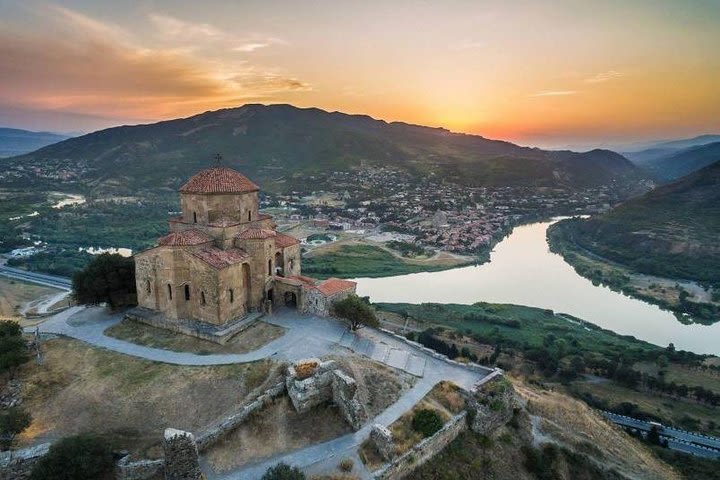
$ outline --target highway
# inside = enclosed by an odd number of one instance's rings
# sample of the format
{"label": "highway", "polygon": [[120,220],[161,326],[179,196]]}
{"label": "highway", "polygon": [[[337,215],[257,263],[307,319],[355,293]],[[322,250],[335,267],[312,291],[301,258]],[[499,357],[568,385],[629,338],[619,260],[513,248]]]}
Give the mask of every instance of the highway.
{"label": "highway", "polygon": [[[660,425],[659,430],[659,434],[661,438],[668,441],[668,448],[679,451],[699,456],[711,458],[720,458],[720,438],[708,436],[697,433]],[[602,414],[611,421],[623,427],[631,428],[645,433],[650,431],[654,424],[637,419],[604,411]]]}
{"label": "highway", "polygon": [[72,286],[71,279],[57,276],[27,271],[10,267],[4,265],[0,265],[0,275],[14,279],[36,284],[48,286],[64,290],[71,290]]}

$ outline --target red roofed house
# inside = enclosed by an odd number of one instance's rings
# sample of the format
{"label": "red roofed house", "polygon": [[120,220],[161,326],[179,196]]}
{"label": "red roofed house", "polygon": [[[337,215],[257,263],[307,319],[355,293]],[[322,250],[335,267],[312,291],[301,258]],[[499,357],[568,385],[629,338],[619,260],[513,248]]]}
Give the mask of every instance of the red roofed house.
{"label": "red roofed house", "polygon": [[134,318],[187,333],[194,333],[213,329],[227,331],[230,326],[241,322],[251,314],[271,311],[272,304],[293,306],[306,313],[327,314],[331,303],[355,291],[355,282],[333,279],[320,282],[301,275],[299,241],[291,236],[278,232],[271,216],[259,213],[259,187],[242,174],[230,168],[216,167],[201,171],[189,179],[180,189],[182,216],[170,220],[170,233],[158,240],[158,245],[135,255],[137,288],[139,308],[130,313]]}

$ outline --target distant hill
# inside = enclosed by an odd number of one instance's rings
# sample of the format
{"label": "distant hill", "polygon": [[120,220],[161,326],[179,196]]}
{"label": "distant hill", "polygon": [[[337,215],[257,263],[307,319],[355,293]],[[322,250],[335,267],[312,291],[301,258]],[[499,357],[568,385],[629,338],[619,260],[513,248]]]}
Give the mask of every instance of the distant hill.
{"label": "distant hill", "polygon": [[638,166],[645,169],[656,178],[661,181],[671,181],[698,170],[717,161],[720,161],[720,142],[716,142],[709,144],[682,149],[676,152],[665,154],[650,160],[637,161]]}
{"label": "distant hill", "polygon": [[213,155],[219,151],[223,156],[223,163],[241,170],[267,188],[275,182],[286,181],[286,186],[303,181],[312,173],[351,169],[366,164],[397,166],[417,175],[437,175],[443,179],[463,184],[492,185],[563,186],[577,188],[605,185],[634,185],[646,175],[622,155],[606,150],[595,150],[584,153],[565,151],[545,151],[472,135],[453,133],[445,129],[376,120],[368,116],[329,112],[314,108],[301,109],[288,105],[251,105],[209,112],[186,118],[152,124],[111,128],[68,140],[10,160],[44,168],[62,168],[75,170],[84,184],[97,188],[135,190],[142,189],[175,188],[194,172],[211,164]]}
{"label": "distant hill", "polygon": [[24,154],[69,138],[68,136],[45,132],[36,132],[18,129],[6,128],[0,128],[0,158],[9,157]]}
{"label": "distant hill", "polygon": [[720,287],[720,190],[720,160],[672,183],[661,186],[643,196],[630,200],[604,215],[584,220],[563,221],[561,226],[575,243],[592,252],[635,268],[642,272],[675,278],[693,279],[711,283]]}
{"label": "distant hill", "polygon": [[704,147],[720,142],[720,135],[703,135],[688,139],[660,142],[642,150],[622,153],[629,159],[639,166],[646,169],[659,179],[666,181],[681,177],[707,165],[720,158],[711,156],[711,149],[705,150]]}

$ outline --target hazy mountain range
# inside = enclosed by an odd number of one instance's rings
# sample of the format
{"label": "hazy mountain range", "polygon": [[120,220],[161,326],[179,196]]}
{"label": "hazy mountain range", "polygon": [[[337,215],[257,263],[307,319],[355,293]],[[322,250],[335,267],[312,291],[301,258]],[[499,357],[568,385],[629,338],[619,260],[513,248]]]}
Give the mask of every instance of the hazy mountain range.
{"label": "hazy mountain range", "polygon": [[720,135],[703,135],[694,138],[657,143],[644,150],[629,152],[623,152],[625,156],[644,169],[660,181],[668,181],[681,177],[706,166],[720,159]]}
{"label": "hazy mountain range", "polygon": [[47,132],[36,132],[18,129],[8,128],[0,128],[0,158],[9,157],[26,153],[36,150],[43,147],[69,138],[68,136]]}
{"label": "hazy mountain range", "polygon": [[392,165],[418,175],[436,175],[443,180],[476,185],[516,185],[582,188],[603,185],[635,185],[647,175],[626,158],[612,151],[598,149],[582,153],[522,147],[508,142],[488,139],[480,136],[454,133],[444,129],[377,120],[365,115],[351,115],[312,108],[302,109],[287,105],[251,105],[209,112],[186,118],[144,125],[115,127],[70,139],[6,161],[44,168],[64,168],[77,170],[81,182],[98,187],[104,185],[120,186],[132,190],[163,187],[174,188],[195,171],[213,164],[212,158],[217,152],[222,154],[224,164],[240,169],[262,184],[270,184],[283,178],[290,185],[301,177],[313,173],[356,168],[362,165]]}

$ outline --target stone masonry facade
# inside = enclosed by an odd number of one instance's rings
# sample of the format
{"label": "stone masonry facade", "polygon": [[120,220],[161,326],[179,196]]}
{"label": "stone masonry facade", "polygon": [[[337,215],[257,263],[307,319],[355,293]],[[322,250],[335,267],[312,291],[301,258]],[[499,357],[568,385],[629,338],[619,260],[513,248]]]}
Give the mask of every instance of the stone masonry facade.
{"label": "stone masonry facade", "polygon": [[[179,189],[182,215],[169,221],[170,234],[158,239],[157,246],[135,254],[138,306],[146,311],[135,316],[150,324],[157,317],[146,312],[158,312],[167,320],[157,324],[165,329],[168,322],[198,322],[223,329],[254,312],[270,312],[275,304],[298,308],[303,313],[327,315],[333,302],[355,292],[355,282],[337,279],[320,281],[301,275],[300,241],[277,230],[272,217],[259,212],[259,187],[242,174],[230,168],[216,167],[200,171]],[[196,329],[176,330],[191,334]]]}

